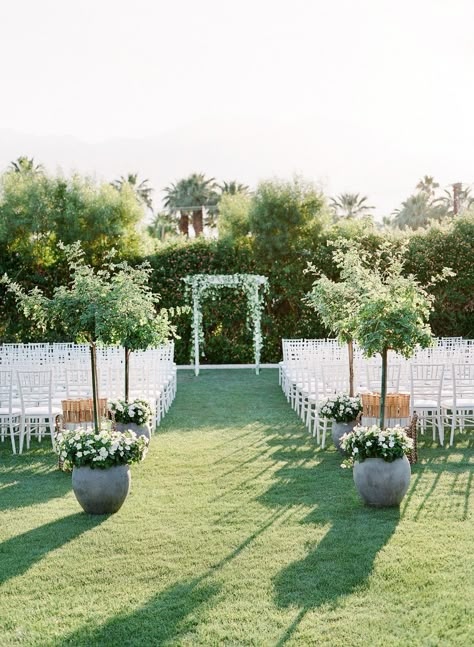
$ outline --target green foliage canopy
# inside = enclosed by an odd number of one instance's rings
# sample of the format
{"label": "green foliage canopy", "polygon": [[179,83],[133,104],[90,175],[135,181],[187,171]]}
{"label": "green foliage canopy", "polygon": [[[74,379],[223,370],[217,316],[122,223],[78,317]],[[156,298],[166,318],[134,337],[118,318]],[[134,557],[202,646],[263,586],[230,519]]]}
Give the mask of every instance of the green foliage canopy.
{"label": "green foliage canopy", "polygon": [[21,173],[7,170],[0,179],[0,242],[11,255],[17,253],[31,264],[48,267],[58,255],[57,241],[61,241],[68,245],[80,240],[86,257],[92,261],[100,261],[111,247],[115,247],[121,256],[129,256],[139,252],[141,239],[138,226],[143,217],[143,206],[139,201],[132,187],[126,184],[119,192],[109,184],[97,184],[93,180],[76,175],[69,179],[51,176],[44,173]]}
{"label": "green foliage canopy", "polygon": [[[391,243],[385,243],[371,260],[369,269],[367,256],[362,262],[361,286],[364,284],[364,267],[366,281],[355,323],[354,338],[367,356],[371,357],[378,353],[382,354],[388,350],[393,350],[408,358],[412,356],[416,347],[427,348],[432,342],[432,333],[428,320],[433,307],[434,297],[420,283],[413,274],[403,274],[405,249],[395,251]],[[440,274],[431,279],[432,284],[453,275],[450,269],[444,268]]]}
{"label": "green foliage canopy", "polygon": [[218,230],[219,238],[232,241],[236,241],[246,237],[250,231],[249,215],[251,206],[251,197],[247,194],[239,192],[234,194],[230,193],[223,193],[219,202]]}
{"label": "green foliage canopy", "polygon": [[268,180],[259,184],[253,198],[249,216],[250,230],[253,235],[257,254],[266,257],[269,263],[274,259],[281,259],[299,253],[308,246],[308,241],[318,236],[328,218],[325,208],[325,201],[321,192],[312,184],[295,177],[292,181]]}
{"label": "green foliage canopy", "polygon": [[58,286],[49,298],[37,287],[27,292],[17,283],[4,276],[1,280],[14,295],[19,309],[44,332],[49,327],[64,333],[66,338],[82,343],[122,344],[132,350],[144,349],[161,344],[177,333],[170,319],[171,313],[163,309],[157,312],[156,305],[160,298],[149,286],[151,270],[147,263],[132,268],[127,262],[114,263],[115,250],[110,251],[102,268],[96,270],[84,261],[84,252],[78,242],[70,246],[61,245],[67,254],[71,280],[70,284]]}

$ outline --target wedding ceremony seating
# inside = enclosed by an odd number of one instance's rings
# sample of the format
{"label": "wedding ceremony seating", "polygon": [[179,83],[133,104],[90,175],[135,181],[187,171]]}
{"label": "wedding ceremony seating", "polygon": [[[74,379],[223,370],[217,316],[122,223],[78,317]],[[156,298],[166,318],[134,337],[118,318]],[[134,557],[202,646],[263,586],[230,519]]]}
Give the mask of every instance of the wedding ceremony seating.
{"label": "wedding ceremony seating", "polygon": [[[387,393],[410,393],[410,415],[417,413],[420,432],[424,433],[429,427],[434,439],[438,437],[440,444],[444,445],[444,426],[450,427],[449,445],[453,445],[456,428],[461,432],[474,425],[474,341],[453,336],[453,338],[436,338],[432,347],[417,350],[412,358],[408,360],[390,350],[388,359],[387,380]],[[305,423],[309,431],[324,448],[328,422],[319,416],[318,409],[321,402],[331,395],[349,392],[348,349],[333,339],[282,339],[283,360],[279,363],[279,382],[288,402]],[[381,357],[364,358],[360,349],[354,343],[354,390],[355,394],[380,392],[381,374]]]}
{"label": "wedding ceremony seating", "polygon": [[[22,452],[25,439],[28,449],[32,435],[42,439],[46,433],[50,435],[53,443],[56,417],[62,413],[61,401],[92,397],[92,381],[90,363],[90,351],[89,346],[69,343],[45,343],[23,344],[0,344],[0,438],[3,442],[9,435],[13,451],[16,451],[16,437],[19,441],[18,451]],[[130,399],[138,398],[148,401],[152,411],[151,427],[155,430],[176,396],[176,365],[174,361],[174,344],[170,343],[161,347],[130,353]],[[99,397],[111,400],[123,398],[125,376],[124,349],[119,347],[99,347],[97,351]]]}

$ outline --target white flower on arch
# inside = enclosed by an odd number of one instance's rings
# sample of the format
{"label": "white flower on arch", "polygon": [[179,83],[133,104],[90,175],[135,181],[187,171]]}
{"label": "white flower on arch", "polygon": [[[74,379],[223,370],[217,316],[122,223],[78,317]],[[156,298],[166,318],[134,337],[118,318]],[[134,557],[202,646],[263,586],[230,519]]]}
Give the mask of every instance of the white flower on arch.
{"label": "white flower on arch", "polygon": [[225,275],[197,274],[189,275],[182,279],[186,284],[186,296],[191,298],[193,305],[193,312],[192,329],[193,341],[191,357],[191,361],[194,360],[195,374],[199,375],[199,349],[204,341],[204,335],[202,323],[202,312],[201,301],[206,296],[211,296],[216,293],[219,288],[226,287],[242,289],[247,298],[248,320],[252,328],[253,336],[254,355],[256,371],[258,375],[263,340],[261,330],[261,315],[264,303],[263,295],[268,289],[268,277],[252,274],[235,274]]}

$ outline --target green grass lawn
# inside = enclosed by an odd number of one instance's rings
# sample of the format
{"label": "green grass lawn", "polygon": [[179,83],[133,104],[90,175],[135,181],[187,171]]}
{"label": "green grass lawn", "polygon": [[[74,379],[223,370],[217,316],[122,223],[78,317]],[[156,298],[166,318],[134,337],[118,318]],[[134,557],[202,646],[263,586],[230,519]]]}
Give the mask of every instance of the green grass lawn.
{"label": "green grass lawn", "polygon": [[357,498],[350,471],[339,469],[340,460],[332,446],[322,452],[308,435],[277,386],[277,371],[218,370],[202,372],[198,379],[190,371],[180,372],[178,396],[156,435],[145,463],[132,467],[132,492],[117,515],[94,517],[83,514],[71,491],[70,476],[59,472],[45,442],[21,456],[12,456],[7,441],[0,449],[0,645],[82,646],[251,645],[411,646],[474,645],[474,531],[471,493],[473,476],[473,431],[451,449],[438,449],[427,440],[420,449],[420,463],[414,467],[410,489],[400,509],[367,509]]}

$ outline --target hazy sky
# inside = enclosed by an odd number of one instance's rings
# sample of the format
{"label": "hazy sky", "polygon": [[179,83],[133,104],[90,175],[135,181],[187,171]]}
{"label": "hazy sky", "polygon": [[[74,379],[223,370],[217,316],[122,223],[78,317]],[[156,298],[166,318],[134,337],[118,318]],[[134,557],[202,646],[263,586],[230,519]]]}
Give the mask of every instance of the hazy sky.
{"label": "hazy sky", "polygon": [[239,2],[175,0],[48,0],[0,2],[0,167],[5,166],[18,146],[18,154],[40,155],[49,168],[78,169],[106,177],[136,170],[158,188],[195,169],[223,179],[237,179],[253,184],[260,178],[297,172],[322,183],[328,192],[358,191],[368,195],[380,214],[390,211],[411,192],[421,175],[433,173],[443,186],[455,181],[474,182],[474,89],[474,2],[470,0],[243,0]]}

